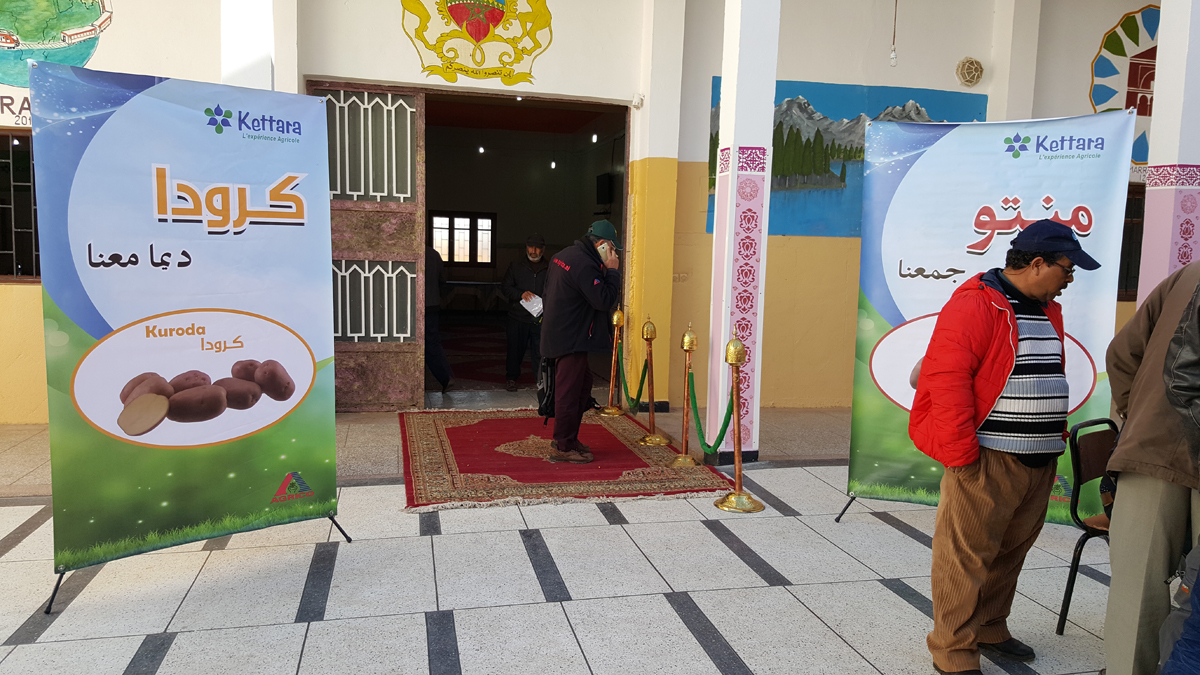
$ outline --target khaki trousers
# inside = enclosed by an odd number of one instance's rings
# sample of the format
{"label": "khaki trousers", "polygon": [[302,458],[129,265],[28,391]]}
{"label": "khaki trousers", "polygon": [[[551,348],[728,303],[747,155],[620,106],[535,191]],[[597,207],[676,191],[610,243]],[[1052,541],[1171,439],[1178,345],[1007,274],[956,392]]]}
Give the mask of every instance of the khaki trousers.
{"label": "khaki trousers", "polygon": [[979,643],[999,643],[1011,637],[1007,622],[1023,562],[1042,529],[1056,470],[1055,461],[1042,468],[1027,467],[1011,454],[980,447],[980,459],[964,467],[948,467],[943,475],[933,543],[932,581],[934,628],[926,640],[936,666],[946,672],[980,669]]}
{"label": "khaki trousers", "polygon": [[1178,567],[1180,559],[1197,539],[1197,528],[1193,523],[1200,522],[1200,493],[1189,488],[1139,474],[1124,472],[1120,474],[1110,530],[1110,559],[1112,571],[1104,633],[1108,674],[1114,675],[1154,675],[1157,671],[1159,655],[1159,631],[1170,610],[1170,589],[1164,582]]}

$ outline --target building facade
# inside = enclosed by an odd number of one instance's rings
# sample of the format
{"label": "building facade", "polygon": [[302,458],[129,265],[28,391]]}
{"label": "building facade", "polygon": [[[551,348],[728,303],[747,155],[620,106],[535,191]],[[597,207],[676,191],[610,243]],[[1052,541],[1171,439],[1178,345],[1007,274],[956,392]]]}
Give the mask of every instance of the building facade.
{"label": "building facade", "polygon": [[[34,231],[27,80],[21,81],[24,58],[49,59],[102,70],[147,74],[325,96],[329,118],[334,260],[326,271],[335,278],[339,410],[401,410],[424,405],[425,247],[459,247],[460,281],[494,281],[497,265],[520,254],[524,234],[506,224],[527,221],[531,203],[543,211],[551,245],[566,246],[601,212],[624,231],[624,307],[632,327],[651,317],[661,335],[655,357],[656,394],[677,406],[683,402],[683,360],[675,345],[687,326],[707,327],[713,303],[715,181],[718,170],[724,45],[733,31],[725,12],[753,8],[754,0],[611,0],[598,4],[575,0],[203,0],[187,3],[140,0],[84,0],[79,15],[40,17],[55,33],[19,21],[0,28],[0,167],[0,318],[0,423],[46,422],[43,328]],[[1134,154],[1118,322],[1132,313],[1138,288],[1143,192],[1148,160],[1160,8],[1126,0],[989,0],[973,3],[781,0],[778,16],[758,14],[738,35],[777,43],[775,94],[772,122],[769,223],[761,232],[770,260],[763,270],[757,341],[762,361],[757,403],[765,407],[839,407],[851,404],[858,291],[861,123],[868,119],[972,122],[1080,115],[1120,106],[1137,108],[1139,135]],[[600,212],[560,204],[560,194],[589,192],[603,175],[613,194]],[[706,397],[709,359],[695,360],[698,398]],[[626,364],[642,364],[644,345],[631,339]],[[496,137],[481,118],[501,118],[508,133]],[[464,159],[475,147],[494,164],[474,165]],[[538,105],[554,105],[556,115],[539,118]],[[557,124],[571,133],[552,138],[545,131]],[[429,171],[457,179],[429,184]]]}

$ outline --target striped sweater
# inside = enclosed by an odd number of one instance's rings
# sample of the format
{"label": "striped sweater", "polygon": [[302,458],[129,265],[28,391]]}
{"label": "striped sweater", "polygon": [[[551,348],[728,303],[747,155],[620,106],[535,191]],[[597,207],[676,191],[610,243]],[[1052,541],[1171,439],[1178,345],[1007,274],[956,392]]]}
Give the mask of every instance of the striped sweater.
{"label": "striped sweater", "polygon": [[1013,370],[994,408],[976,432],[981,446],[1024,456],[1039,454],[1060,454],[1065,446],[1062,435],[1069,408],[1069,391],[1063,364],[1063,345],[1040,303],[1022,294],[1000,274],[999,278],[1016,317],[1018,337],[1018,346]]}

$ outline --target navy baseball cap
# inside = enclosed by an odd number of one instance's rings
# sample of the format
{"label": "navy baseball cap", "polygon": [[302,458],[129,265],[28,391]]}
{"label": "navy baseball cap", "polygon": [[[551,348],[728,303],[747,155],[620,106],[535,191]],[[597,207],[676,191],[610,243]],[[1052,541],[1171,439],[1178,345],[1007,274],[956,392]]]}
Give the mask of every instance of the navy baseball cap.
{"label": "navy baseball cap", "polygon": [[1080,268],[1091,271],[1097,269],[1102,265],[1083,250],[1076,234],[1070,227],[1049,219],[1045,219],[1034,222],[1021,231],[1011,242],[1011,249],[1024,251],[1067,254],[1071,261]]}
{"label": "navy baseball cap", "polygon": [[612,241],[617,250],[623,250],[618,238],[615,226],[609,221],[605,219],[593,222],[589,228],[588,233],[604,239]]}

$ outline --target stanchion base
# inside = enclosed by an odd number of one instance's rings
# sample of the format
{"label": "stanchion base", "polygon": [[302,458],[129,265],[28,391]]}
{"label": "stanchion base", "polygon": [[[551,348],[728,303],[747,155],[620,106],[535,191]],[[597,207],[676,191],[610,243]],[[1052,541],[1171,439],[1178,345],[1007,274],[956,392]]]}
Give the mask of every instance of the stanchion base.
{"label": "stanchion base", "polygon": [[734,512],[752,513],[763,511],[766,506],[746,492],[731,492],[715,501],[713,505],[725,511]]}
{"label": "stanchion base", "polygon": [[666,446],[670,444],[670,441],[664,437],[658,434],[649,434],[638,439],[638,443],[642,445],[659,446]]}
{"label": "stanchion base", "polygon": [[674,458],[669,466],[673,468],[686,467],[692,467],[697,466],[697,462],[689,455],[681,454]]}
{"label": "stanchion base", "polygon": [[599,415],[605,417],[617,417],[621,416],[625,413],[621,408],[617,407],[605,406],[599,410]]}

